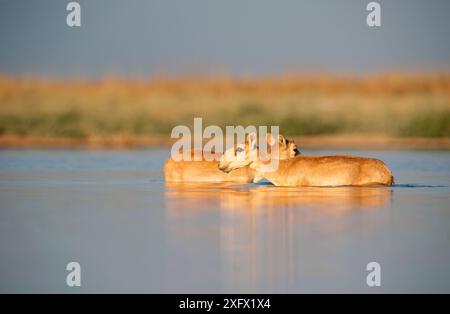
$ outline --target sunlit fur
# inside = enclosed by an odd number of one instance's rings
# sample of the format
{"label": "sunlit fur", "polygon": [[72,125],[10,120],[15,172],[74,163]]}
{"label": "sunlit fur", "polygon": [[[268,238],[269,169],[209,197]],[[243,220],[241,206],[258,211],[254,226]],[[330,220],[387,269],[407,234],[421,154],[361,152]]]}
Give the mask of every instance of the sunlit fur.
{"label": "sunlit fur", "polygon": [[[257,136],[255,132],[247,136],[243,153],[236,151],[236,146],[231,148],[224,153],[220,159],[219,164],[220,170],[227,172],[250,165],[252,161],[251,152],[255,151],[255,156],[258,156],[260,152],[259,146],[257,144]],[[281,160],[292,158],[300,154],[294,141],[288,140],[282,135],[278,135],[278,142],[269,132],[267,135],[267,154],[273,158],[277,158]],[[278,155],[276,155],[274,149],[275,145],[278,145]],[[273,156],[271,156],[273,152]]]}
{"label": "sunlit fur", "polygon": [[[256,171],[247,166],[242,166],[235,170],[228,173],[220,170],[218,161],[208,161],[204,160],[198,161],[175,161],[170,158],[165,162],[164,169],[165,180],[168,182],[223,182],[246,183],[256,182],[262,179],[257,175]],[[280,159],[283,159],[293,157],[298,154],[297,146],[293,142],[286,139],[281,134],[279,139],[287,144],[280,147]],[[244,149],[248,152],[248,141],[246,141]],[[236,152],[236,145],[232,149],[235,156]]]}
{"label": "sunlit fur", "polygon": [[347,156],[299,156],[286,160],[280,160],[278,167],[275,171],[267,171],[265,163],[259,160],[250,163],[250,168],[254,169],[263,177],[272,183],[277,186],[356,186],[379,185],[392,185],[394,182],[394,178],[388,167],[380,160],[372,158],[366,158]]}

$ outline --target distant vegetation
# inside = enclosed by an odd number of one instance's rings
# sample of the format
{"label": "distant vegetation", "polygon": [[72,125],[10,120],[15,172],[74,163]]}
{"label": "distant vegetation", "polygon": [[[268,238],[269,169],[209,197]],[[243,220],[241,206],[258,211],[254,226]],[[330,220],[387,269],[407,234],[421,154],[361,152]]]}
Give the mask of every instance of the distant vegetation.
{"label": "distant vegetation", "polygon": [[442,74],[424,75],[392,75],[363,77],[303,76],[285,76],[271,79],[239,80],[224,78],[209,79],[205,78],[155,79],[147,81],[125,81],[110,79],[95,81],[57,81],[0,77],[0,135],[10,134],[49,137],[83,138],[91,135],[104,136],[121,134],[136,135],[168,134],[175,125],[192,125],[194,117],[203,117],[204,124],[231,125],[280,125],[281,131],[287,135],[298,135],[370,133],[393,136],[450,137],[450,76]]}

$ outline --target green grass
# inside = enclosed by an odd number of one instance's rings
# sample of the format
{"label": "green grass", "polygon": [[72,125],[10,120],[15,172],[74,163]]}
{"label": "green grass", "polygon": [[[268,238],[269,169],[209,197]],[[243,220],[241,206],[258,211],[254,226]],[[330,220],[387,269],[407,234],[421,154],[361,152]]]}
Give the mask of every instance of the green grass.
{"label": "green grass", "polygon": [[[230,125],[229,121],[233,121],[234,125],[268,125],[279,125],[281,132],[286,135],[312,135],[350,133],[385,133],[391,135],[411,137],[450,137],[450,111],[436,112],[420,112],[407,117],[402,117],[403,122],[393,123],[388,130],[382,130],[382,126],[365,125],[365,120],[353,119],[337,115],[325,118],[315,114],[296,114],[277,116],[256,107],[240,110],[236,115],[223,113],[204,118],[204,125],[215,124],[222,126]],[[174,125],[180,124],[192,126],[193,118],[198,115],[186,115],[177,121],[163,120],[145,113],[139,113],[121,116],[102,117],[102,116],[91,115],[77,111],[71,110],[57,113],[19,114],[0,114],[0,134],[36,135],[54,137],[83,138],[90,134],[105,135],[124,133],[135,135],[156,134],[169,134]]]}
{"label": "green grass", "polygon": [[50,137],[79,138],[83,138],[91,134],[98,135],[110,135],[124,133],[135,135],[150,134],[168,134],[171,130],[172,126],[165,122],[152,118],[145,114],[136,114],[119,118],[115,117],[106,119],[102,117],[83,114],[76,111],[68,111],[54,114],[12,115],[0,115],[0,134],[35,135]]}
{"label": "green grass", "polygon": [[398,136],[437,137],[450,137],[450,76],[437,76],[430,78],[409,79],[401,77],[395,80],[384,79],[376,80],[367,78],[358,80],[325,79],[283,80],[244,82],[183,80],[171,82],[133,82],[113,81],[85,82],[57,82],[18,80],[0,78],[0,134],[11,134],[56,137],[83,138],[92,135],[107,136],[121,134],[138,135],[169,135],[175,125],[192,126],[194,117],[203,117],[203,127],[212,124],[220,126],[233,125],[278,125],[282,133],[287,135],[356,134],[380,134]]}
{"label": "green grass", "polygon": [[403,136],[410,136],[433,137],[450,137],[450,111],[444,112],[425,112],[415,115],[411,117],[402,125],[400,125],[397,134]]}

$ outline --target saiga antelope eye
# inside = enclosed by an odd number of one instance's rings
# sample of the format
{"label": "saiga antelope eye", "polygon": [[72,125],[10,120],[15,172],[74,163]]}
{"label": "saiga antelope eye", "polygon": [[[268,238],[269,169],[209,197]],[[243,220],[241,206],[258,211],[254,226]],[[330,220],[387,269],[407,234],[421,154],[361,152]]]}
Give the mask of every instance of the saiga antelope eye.
{"label": "saiga antelope eye", "polygon": [[245,150],[241,147],[237,147],[236,150],[236,152],[242,152]]}

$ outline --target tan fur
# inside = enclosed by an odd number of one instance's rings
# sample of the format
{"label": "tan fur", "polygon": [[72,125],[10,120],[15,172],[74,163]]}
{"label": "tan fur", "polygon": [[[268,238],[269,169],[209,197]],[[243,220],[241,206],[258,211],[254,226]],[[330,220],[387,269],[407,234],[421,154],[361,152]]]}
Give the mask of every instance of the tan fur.
{"label": "tan fur", "polygon": [[218,161],[208,161],[204,160],[200,161],[175,161],[170,158],[165,163],[164,168],[165,180],[168,182],[225,182],[248,183],[252,183],[255,177],[256,171],[248,167],[244,167],[228,173],[219,170],[218,165]]}
{"label": "tan fur", "polygon": [[[262,179],[257,173],[256,171],[247,166],[241,167],[233,171],[226,173],[220,170],[218,161],[209,161],[205,160],[197,161],[184,161],[175,161],[170,158],[165,162],[164,169],[165,180],[168,182],[223,182],[246,183],[256,182]],[[284,141],[285,145],[280,147],[280,159],[284,159],[292,157],[298,154],[297,147],[293,141],[289,141],[280,135],[280,139]],[[248,140],[245,144],[246,152],[248,149]],[[190,155],[193,156],[193,151]],[[230,149],[236,149],[236,147]]]}
{"label": "tan fur", "polygon": [[391,172],[383,162],[377,159],[346,156],[298,156],[287,160],[280,161],[278,169],[272,172],[268,172],[264,170],[264,162],[256,161],[249,166],[262,174],[261,175],[276,186],[356,186],[379,185],[391,185],[395,182]]}

